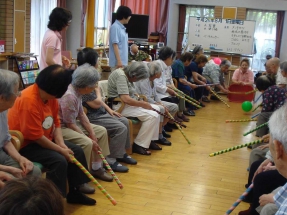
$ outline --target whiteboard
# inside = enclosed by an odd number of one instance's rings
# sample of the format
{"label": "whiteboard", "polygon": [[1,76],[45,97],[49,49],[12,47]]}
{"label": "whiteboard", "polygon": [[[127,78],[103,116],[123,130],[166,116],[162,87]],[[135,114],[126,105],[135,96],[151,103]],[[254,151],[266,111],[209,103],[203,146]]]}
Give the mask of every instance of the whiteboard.
{"label": "whiteboard", "polygon": [[250,55],[253,51],[253,47],[255,26],[255,21],[247,21],[227,19],[211,18],[194,17],[190,16],[189,20],[188,43],[191,49],[200,44],[205,50],[220,52],[224,52],[242,54],[246,54]]}

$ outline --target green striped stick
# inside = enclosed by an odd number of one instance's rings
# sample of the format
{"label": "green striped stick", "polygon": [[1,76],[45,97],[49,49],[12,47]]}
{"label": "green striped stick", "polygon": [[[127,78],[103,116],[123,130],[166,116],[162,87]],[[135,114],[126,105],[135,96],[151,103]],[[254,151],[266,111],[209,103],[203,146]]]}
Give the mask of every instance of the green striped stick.
{"label": "green striped stick", "polygon": [[253,129],[243,134],[243,136],[245,136],[255,131],[260,129],[261,128],[265,126],[268,126],[268,122],[264,123]]}
{"label": "green striped stick", "polygon": [[241,119],[239,120],[226,120],[226,123],[233,122],[244,122],[257,121],[257,119]]}
{"label": "green striped stick", "polygon": [[198,108],[202,108],[202,107],[195,103],[182,96],[177,93],[175,95],[180,98],[193,105],[197,107]]}
{"label": "green striped stick", "polygon": [[177,92],[177,93],[181,93],[180,94],[193,102],[198,104],[199,106],[200,104],[201,103],[187,95],[183,92],[177,89],[178,88],[174,88],[168,87],[171,89]]}
{"label": "green striped stick", "polygon": [[258,105],[251,111],[253,112],[257,110],[262,104],[262,103]]}
{"label": "green striped stick", "polygon": [[239,145],[229,148],[219,151],[209,154],[209,157],[214,157],[214,156],[229,152],[234,150],[238,149],[252,145],[264,142],[264,139],[260,140],[258,140],[251,142]]}
{"label": "green striped stick", "polygon": [[220,96],[211,89],[210,90],[213,94],[215,96],[229,108],[231,107],[220,97]]}
{"label": "green striped stick", "polygon": [[[180,126],[176,123],[175,124],[181,133],[188,143],[188,144],[192,144],[191,143],[188,138],[187,138],[185,134],[182,130]],[[167,111],[168,116],[174,120],[173,116],[168,112]]]}

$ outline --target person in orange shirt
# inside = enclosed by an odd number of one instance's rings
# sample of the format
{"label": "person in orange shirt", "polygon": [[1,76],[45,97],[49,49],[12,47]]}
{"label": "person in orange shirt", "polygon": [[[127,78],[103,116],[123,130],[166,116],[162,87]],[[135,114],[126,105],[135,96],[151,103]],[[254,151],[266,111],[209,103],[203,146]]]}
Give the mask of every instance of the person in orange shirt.
{"label": "person in orange shirt", "polygon": [[[87,169],[87,165],[84,153],[81,147],[63,140],[58,114],[59,106],[57,99],[61,97],[66,91],[72,79],[72,75],[70,71],[65,70],[62,66],[54,64],[41,71],[34,84],[22,91],[22,95],[16,99],[15,104],[8,112],[8,122],[10,129],[21,131],[24,137],[24,143],[19,153],[26,157],[31,161],[41,163],[47,169],[46,178],[51,180],[58,188],[61,192],[63,197],[66,197],[68,203],[82,204],[87,205],[95,205],[96,201],[86,196],[82,193],[93,193],[95,189],[83,189],[88,186],[83,186],[91,180],[73,163],[71,163],[71,155],[74,155],[77,160]],[[68,194],[66,196],[66,180],[68,180],[69,188]]]}

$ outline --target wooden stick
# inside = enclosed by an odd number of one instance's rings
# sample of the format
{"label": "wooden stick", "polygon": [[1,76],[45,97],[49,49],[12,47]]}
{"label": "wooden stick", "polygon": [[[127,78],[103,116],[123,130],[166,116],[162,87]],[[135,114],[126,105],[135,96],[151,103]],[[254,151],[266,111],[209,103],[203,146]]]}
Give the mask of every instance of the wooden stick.
{"label": "wooden stick", "polygon": [[107,169],[108,169],[109,172],[113,177],[118,185],[120,189],[123,189],[123,185],[122,184],[114,172],[111,168],[110,166],[103,155],[101,151],[98,151],[98,153]]}
{"label": "wooden stick", "polygon": [[200,102],[194,99],[187,95],[183,92],[179,90],[176,88],[168,87],[171,89],[177,92],[178,93],[179,93],[184,97],[185,97],[195,103],[199,105],[200,105]]}
{"label": "wooden stick", "polygon": [[71,158],[73,163],[75,163],[87,176],[98,188],[111,202],[114,205],[118,204],[117,203],[115,199],[113,199],[113,198],[100,184],[87,170],[74,156],[70,155]]}
{"label": "wooden stick", "polygon": [[220,96],[211,89],[210,90],[213,94],[215,96],[229,108],[231,107],[220,97]]}
{"label": "wooden stick", "polygon": [[159,111],[153,108],[152,109],[152,110],[165,117],[169,119],[183,127],[186,128],[186,125],[185,125],[178,121],[173,118],[170,117],[164,113],[162,113]]}
{"label": "wooden stick", "polygon": [[210,157],[214,157],[214,156],[229,152],[234,150],[238,149],[252,145],[264,142],[263,138],[262,140],[258,140],[251,142],[235,146],[230,148],[224,149],[220,151],[219,151],[209,154]]}
{"label": "wooden stick", "polygon": [[268,122],[264,123],[260,125],[254,129],[251,130],[243,134],[243,136],[245,136],[255,131],[260,129],[261,128],[265,126],[268,126]]}
{"label": "wooden stick", "polygon": [[244,122],[257,121],[257,119],[241,119],[239,120],[226,120],[226,123],[233,122]]}
{"label": "wooden stick", "polygon": [[[179,125],[175,123],[175,124],[181,133],[188,143],[188,144],[192,144],[191,143],[182,130]],[[168,116],[174,120],[174,117],[167,111]]]}

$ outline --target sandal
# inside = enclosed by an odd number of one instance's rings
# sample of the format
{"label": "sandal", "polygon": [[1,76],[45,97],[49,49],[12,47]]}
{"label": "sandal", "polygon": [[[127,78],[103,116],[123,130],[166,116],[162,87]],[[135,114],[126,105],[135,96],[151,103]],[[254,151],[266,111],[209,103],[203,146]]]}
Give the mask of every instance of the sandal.
{"label": "sandal", "polygon": [[156,150],[161,150],[163,149],[159,146],[153,141],[151,141],[149,148],[149,149]]}
{"label": "sandal", "polygon": [[151,152],[147,149],[138,145],[135,143],[134,143],[132,147],[132,152],[135,153],[143,155],[147,155],[147,156],[151,155]]}

